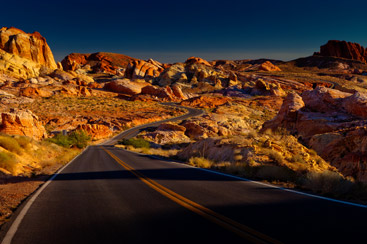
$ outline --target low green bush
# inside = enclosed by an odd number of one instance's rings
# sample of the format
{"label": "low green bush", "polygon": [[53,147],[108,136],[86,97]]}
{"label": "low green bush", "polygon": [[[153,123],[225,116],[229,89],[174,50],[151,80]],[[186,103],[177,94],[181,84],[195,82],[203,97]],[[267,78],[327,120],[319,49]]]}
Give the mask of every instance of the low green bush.
{"label": "low green bush", "polygon": [[129,139],[125,139],[118,141],[118,144],[125,145],[130,145],[136,148],[150,148],[150,143],[147,141],[143,139],[139,138],[131,138]]}
{"label": "low green bush", "polygon": [[80,149],[85,147],[88,145],[88,141],[91,139],[89,135],[85,132],[81,130],[79,131],[74,131],[67,135],[59,134],[56,135],[52,138],[47,139],[49,140],[49,141],[61,146],[68,148],[72,147],[76,147]]}

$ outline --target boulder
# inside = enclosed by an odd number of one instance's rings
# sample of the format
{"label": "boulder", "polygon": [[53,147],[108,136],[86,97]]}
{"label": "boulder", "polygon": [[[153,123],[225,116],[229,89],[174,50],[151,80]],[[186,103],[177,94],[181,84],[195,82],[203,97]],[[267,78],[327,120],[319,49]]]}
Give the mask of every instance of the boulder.
{"label": "boulder", "polygon": [[262,79],[257,79],[254,87],[251,91],[251,95],[271,96],[285,96],[286,94],[279,84],[280,83],[274,82],[276,83],[269,83],[267,82]]}
{"label": "boulder", "polygon": [[39,121],[38,117],[29,110],[25,110],[11,109],[10,112],[5,113],[1,113],[2,123],[0,126],[0,132],[2,133],[14,135],[21,135],[31,137],[37,140],[47,137],[46,131],[44,127],[40,121]]}
{"label": "boulder", "polygon": [[150,60],[146,61],[140,60],[134,60],[129,63],[126,69],[125,73],[125,77],[129,79],[151,79],[159,76],[162,71],[163,71],[163,67],[156,61],[150,59]]}
{"label": "boulder", "polygon": [[176,84],[172,86],[172,90],[174,95],[179,99],[183,100],[187,99],[187,97],[182,91],[180,86]]}
{"label": "boulder", "polygon": [[106,84],[104,88],[110,91],[111,91],[128,95],[136,95],[141,93],[143,88],[147,86],[152,86],[148,83],[142,82],[137,82],[131,81],[127,79],[117,79],[115,80],[110,82]]}
{"label": "boulder", "polygon": [[182,125],[186,128],[185,135],[189,137],[189,138],[196,139],[206,138],[207,137],[205,131],[203,127],[202,127],[198,124],[194,122],[187,122]]}
{"label": "boulder", "polygon": [[350,114],[358,117],[362,119],[367,119],[367,94],[359,93],[361,92],[357,92],[352,95],[348,97],[343,100],[342,107]]}
{"label": "boulder", "polygon": [[170,122],[166,122],[168,123],[163,123],[158,126],[157,130],[164,131],[180,131],[185,132],[186,130],[187,129],[183,126],[178,125]]}
{"label": "boulder", "polygon": [[27,88],[20,89],[19,95],[22,96],[34,98],[41,97],[49,97],[53,96],[53,92],[45,89],[39,88],[29,87],[25,87]]}
{"label": "boulder", "polygon": [[54,72],[49,75],[50,77],[60,79],[58,80],[65,81],[72,80],[77,77],[74,76],[74,75],[68,72],[62,70],[56,69]]}
{"label": "boulder", "polygon": [[323,87],[317,87],[316,89],[307,91],[304,91],[301,96],[307,108],[313,111],[322,112],[327,112],[334,111],[342,109],[342,105],[343,99],[352,95],[353,94],[344,92],[334,89]]}
{"label": "boulder", "polygon": [[302,99],[302,97],[295,93],[291,93],[287,95],[287,96],[284,100],[282,105],[277,115],[271,120],[264,123],[262,127],[262,131],[265,131],[267,129],[275,130],[279,127],[283,127],[286,128],[292,132],[296,132],[296,123],[298,119],[298,111],[303,108],[304,108],[305,105]]}
{"label": "boulder", "polygon": [[266,71],[274,72],[275,71],[281,71],[281,69],[277,66],[273,64],[269,61],[267,61],[263,63],[259,66],[259,70]]}

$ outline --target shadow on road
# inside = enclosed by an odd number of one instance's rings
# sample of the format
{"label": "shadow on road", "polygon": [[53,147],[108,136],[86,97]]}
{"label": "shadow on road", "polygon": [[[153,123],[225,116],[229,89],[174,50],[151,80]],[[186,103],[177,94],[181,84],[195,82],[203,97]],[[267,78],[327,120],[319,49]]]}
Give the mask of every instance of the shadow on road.
{"label": "shadow on road", "polygon": [[[171,168],[167,169],[152,169],[136,170],[141,174],[155,180],[159,180],[192,181],[240,181],[238,179],[213,174],[201,171],[199,173],[198,170],[194,168]],[[132,179],[139,179],[130,172],[126,170],[118,170],[116,171],[87,172],[62,173],[58,175],[54,180],[58,181],[67,180],[103,180],[107,179],[111,180]]]}

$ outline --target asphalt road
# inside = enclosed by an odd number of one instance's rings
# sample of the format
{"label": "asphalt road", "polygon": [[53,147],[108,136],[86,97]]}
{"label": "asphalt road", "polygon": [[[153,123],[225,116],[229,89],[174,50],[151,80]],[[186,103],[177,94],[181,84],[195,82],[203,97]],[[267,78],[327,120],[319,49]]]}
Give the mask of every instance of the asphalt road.
{"label": "asphalt road", "polygon": [[[184,165],[133,153],[107,145],[90,146],[90,147],[56,176],[35,199],[33,203],[25,213],[24,208],[30,201],[24,203],[10,223],[4,227],[3,234],[16,223],[23,211],[24,215],[17,228],[11,228],[14,234],[11,243],[19,244],[66,243],[284,243],[365,243],[367,208],[312,197],[287,191],[264,184],[240,179]],[[132,130],[124,136],[132,136]],[[2,243],[8,244],[9,238]]]}

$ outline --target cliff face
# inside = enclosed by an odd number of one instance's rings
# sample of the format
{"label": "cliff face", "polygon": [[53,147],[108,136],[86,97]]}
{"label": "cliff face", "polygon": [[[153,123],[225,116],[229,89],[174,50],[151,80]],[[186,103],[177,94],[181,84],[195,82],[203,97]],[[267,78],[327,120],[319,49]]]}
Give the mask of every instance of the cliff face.
{"label": "cliff face", "polygon": [[4,27],[0,29],[0,49],[1,49],[11,54],[14,54],[29,60],[55,70],[57,66],[50,48],[47,43],[46,40],[40,33],[36,32],[28,34],[23,31],[13,27],[8,28]]}
{"label": "cliff face", "polygon": [[337,57],[349,59],[356,60],[366,63],[367,63],[367,49],[357,43],[348,42],[344,41],[330,40],[328,43],[320,47],[320,52],[315,53],[315,55]]}

